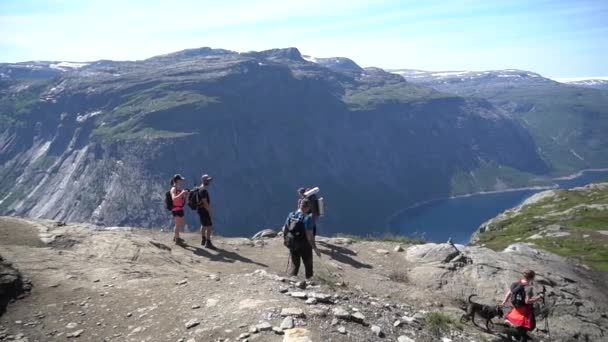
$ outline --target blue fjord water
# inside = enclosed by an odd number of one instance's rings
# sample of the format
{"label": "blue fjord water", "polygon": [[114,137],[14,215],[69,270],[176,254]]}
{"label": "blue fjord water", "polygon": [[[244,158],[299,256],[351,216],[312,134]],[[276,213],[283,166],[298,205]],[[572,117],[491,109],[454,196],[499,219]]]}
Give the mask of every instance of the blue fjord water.
{"label": "blue fjord water", "polygon": [[[431,201],[405,210],[391,220],[390,225],[392,230],[406,236],[421,237],[429,241],[444,242],[451,237],[455,242],[466,244],[474,231],[484,222],[507,209],[514,207],[533,194],[543,190],[521,190],[496,193],[481,194],[455,198]],[[571,188],[585,185],[599,180],[608,180],[608,171],[586,171],[576,177],[565,179],[558,179],[553,181],[561,188]]]}

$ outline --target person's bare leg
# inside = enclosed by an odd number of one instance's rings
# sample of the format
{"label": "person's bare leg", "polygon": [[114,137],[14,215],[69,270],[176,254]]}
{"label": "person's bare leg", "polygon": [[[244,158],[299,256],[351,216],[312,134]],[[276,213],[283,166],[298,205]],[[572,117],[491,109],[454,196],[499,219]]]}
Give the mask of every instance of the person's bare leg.
{"label": "person's bare leg", "polygon": [[212,226],[207,226],[209,227],[205,227],[205,236],[207,240],[210,240],[211,238],[212,233],[213,229]]}
{"label": "person's bare leg", "polygon": [[185,224],[185,217],[180,217],[180,227],[179,232],[182,233],[184,232]]}
{"label": "person's bare leg", "polygon": [[180,217],[176,216],[174,217],[175,221],[174,232],[174,236],[173,240],[176,241],[179,237],[179,233]]}
{"label": "person's bare leg", "polygon": [[212,227],[210,226],[206,227],[204,227],[205,232],[204,233],[206,240],[205,246],[208,248],[212,248],[213,249],[215,248],[212,243],[211,240]]}
{"label": "person's bare leg", "polygon": [[201,223],[200,229],[201,239],[201,245],[203,245],[204,246],[206,241],[205,228]]}

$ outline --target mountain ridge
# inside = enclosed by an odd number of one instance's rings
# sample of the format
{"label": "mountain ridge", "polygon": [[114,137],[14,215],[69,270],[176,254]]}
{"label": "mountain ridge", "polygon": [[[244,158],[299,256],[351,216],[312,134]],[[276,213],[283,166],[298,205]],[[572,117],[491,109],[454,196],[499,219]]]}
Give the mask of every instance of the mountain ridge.
{"label": "mountain ridge", "polygon": [[608,93],[602,90],[585,88],[552,80],[531,72],[512,69],[494,71],[466,72],[436,72],[402,69],[393,72],[399,72],[408,81],[449,93],[486,99],[521,123],[533,136],[542,159],[554,170],[553,175],[560,176],[575,170],[590,168],[605,168],[608,155],[608,144],[603,134],[608,128]]}
{"label": "mountain ridge", "polygon": [[[99,61],[65,71],[40,66],[26,72],[23,66],[0,64],[0,72],[13,75],[0,81],[0,157],[2,161],[0,189],[7,195],[0,199],[0,212],[110,225],[131,224],[153,227],[166,225],[170,220],[161,203],[168,177],[177,172],[185,173],[190,185],[204,172],[217,175],[218,222],[228,236],[254,224],[259,228],[280,225],[284,215],[293,208],[295,189],[303,185],[319,185],[329,201],[330,213],[323,223],[329,232],[380,233],[391,230],[381,223],[399,209],[425,199],[470,192],[531,185],[552,169],[539,157],[533,136],[503,108],[484,98],[464,96],[421,86],[378,68],[338,70],[335,60],[326,65],[306,61],[296,48],[239,53],[202,47],[136,61]],[[260,193],[261,200],[253,204],[242,195]],[[356,194],[369,194],[362,202]],[[191,217],[188,225],[196,227],[195,219]]]}

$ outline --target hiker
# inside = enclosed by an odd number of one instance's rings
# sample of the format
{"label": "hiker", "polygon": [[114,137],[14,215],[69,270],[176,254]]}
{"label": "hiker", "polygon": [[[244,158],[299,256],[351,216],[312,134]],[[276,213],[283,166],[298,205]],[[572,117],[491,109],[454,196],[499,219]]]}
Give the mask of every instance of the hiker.
{"label": "hiker", "polygon": [[313,221],[313,236],[317,236],[317,224],[319,219],[322,214],[322,209],[321,209],[323,198],[319,198],[317,195],[320,191],[318,187],[312,188],[299,188],[298,191],[299,198],[298,199],[298,209],[302,200],[308,199],[311,206],[311,214]]}
{"label": "hiker", "polygon": [[200,229],[201,233],[201,245],[207,248],[211,249],[215,249],[215,247],[211,241],[211,237],[213,230],[212,217],[212,213],[210,205],[210,198],[208,188],[213,177],[205,174],[201,178],[201,186],[197,189],[199,196],[199,205],[197,210],[199,217],[201,225]]}
{"label": "hiker", "polygon": [[283,230],[284,244],[289,250],[292,267],[290,273],[293,277],[298,275],[301,262],[304,262],[305,274],[306,279],[313,277],[313,249],[319,257],[320,253],[315,243],[315,238],[313,234],[313,227],[314,223],[311,213],[311,204],[309,200],[305,198],[300,201],[298,210],[289,214],[286,220]]}
{"label": "hiker", "polygon": [[534,330],[536,326],[536,323],[533,303],[543,299],[545,295],[542,293],[534,297],[532,282],[533,283],[535,276],[535,272],[531,270],[528,270],[523,273],[523,278],[511,285],[502,303],[503,307],[510,300],[513,307],[510,312],[506,315],[506,322],[517,328],[520,333],[521,341],[527,341],[528,339],[527,332]]}
{"label": "hiker", "polygon": [[179,174],[175,174],[171,179],[171,185],[170,194],[172,202],[172,207],[171,212],[175,222],[173,242],[178,243],[183,241],[179,235],[185,226],[184,209],[185,204],[188,192],[182,188],[182,184],[185,179]]}

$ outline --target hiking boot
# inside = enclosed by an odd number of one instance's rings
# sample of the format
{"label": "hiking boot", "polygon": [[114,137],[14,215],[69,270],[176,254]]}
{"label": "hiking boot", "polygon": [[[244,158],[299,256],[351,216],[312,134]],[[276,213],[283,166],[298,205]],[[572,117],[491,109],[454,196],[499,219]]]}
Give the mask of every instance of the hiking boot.
{"label": "hiking boot", "polygon": [[206,240],[206,242],[204,246],[206,248],[214,250],[217,248],[211,243],[211,240]]}
{"label": "hiking boot", "polygon": [[205,237],[202,237],[201,244],[203,246],[205,246],[207,241]]}

